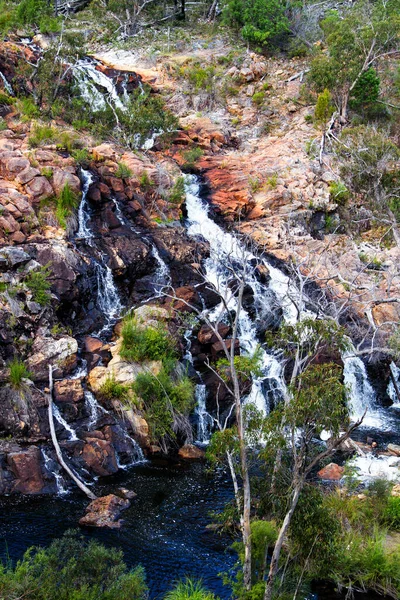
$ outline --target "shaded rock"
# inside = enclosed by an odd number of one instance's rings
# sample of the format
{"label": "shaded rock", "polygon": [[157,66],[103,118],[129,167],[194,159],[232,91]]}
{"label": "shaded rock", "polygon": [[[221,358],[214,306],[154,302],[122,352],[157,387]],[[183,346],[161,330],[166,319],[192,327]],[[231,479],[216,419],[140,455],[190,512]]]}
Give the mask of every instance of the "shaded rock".
{"label": "shaded rock", "polygon": [[69,172],[59,169],[55,169],[53,172],[52,182],[54,190],[57,195],[59,195],[67,184],[73,193],[77,195],[80,193],[81,185],[79,178],[75,175]]}
{"label": "shaded rock", "polygon": [[84,401],[84,392],[81,379],[62,379],[64,380],[54,382],[54,398],[56,402],[79,402]]}
{"label": "shaded rock", "polygon": [[[200,344],[213,344],[219,341],[217,336],[211,328],[207,325],[203,324],[199,332],[197,337]],[[226,338],[230,331],[230,326],[223,323],[218,324],[218,332],[223,339]]]}
{"label": "shaded rock", "polygon": [[84,526],[112,528],[120,528],[122,523],[118,518],[123,510],[126,510],[130,505],[130,501],[112,494],[98,498],[90,503],[86,509],[87,514],[79,520],[79,524]]}
{"label": "shaded rock", "polygon": [[340,480],[343,476],[345,468],[334,463],[330,463],[325,467],[321,469],[318,473],[318,478],[331,481],[336,481]]}
{"label": "shaded rock", "polygon": [[99,339],[95,337],[87,336],[84,340],[84,348],[85,352],[90,353],[96,353],[100,351],[103,346],[103,342]]}
{"label": "shaded rock", "polygon": [[13,491],[28,495],[41,493],[45,484],[44,483],[41,467],[41,454],[40,449],[34,446],[27,448],[17,452],[10,452],[7,456],[7,462],[16,479],[13,485]]}
{"label": "shaded rock", "polygon": [[46,381],[48,378],[48,367],[50,363],[58,367],[54,377],[66,374],[75,366],[78,347],[77,341],[73,338],[69,336],[64,336],[56,340],[52,338],[37,336],[33,344],[31,356],[27,359],[27,367],[33,374],[33,381]]}
{"label": "shaded rock", "polygon": [[30,260],[31,256],[21,249],[12,247],[5,247],[0,250],[0,266],[4,266],[13,267],[26,263]]}
{"label": "shaded rock", "polygon": [[[211,352],[214,359],[222,357],[226,357],[223,350],[223,346],[221,342],[217,342],[212,345]],[[237,338],[234,343],[235,348],[234,349],[235,354],[239,354],[240,352],[240,342]],[[232,344],[232,340],[228,338],[225,342],[228,352],[230,352]]]}
{"label": "shaded rock", "polygon": [[205,457],[205,452],[201,449],[194,445],[190,444],[185,445],[179,449],[178,455],[182,458],[187,459],[201,459]]}
{"label": "shaded rock", "polygon": [[390,453],[396,456],[400,456],[400,445],[393,444],[389,443],[391,444],[388,444],[387,449]]}
{"label": "shaded rock", "polygon": [[108,441],[96,438],[88,438],[83,448],[81,457],[85,464],[98,475],[103,476],[107,476],[117,472],[118,468],[115,451],[111,443]]}
{"label": "shaded rock", "polygon": [[117,489],[118,493],[119,496],[125,499],[130,500],[138,496],[137,495],[133,490],[130,490],[126,488],[121,487]]}

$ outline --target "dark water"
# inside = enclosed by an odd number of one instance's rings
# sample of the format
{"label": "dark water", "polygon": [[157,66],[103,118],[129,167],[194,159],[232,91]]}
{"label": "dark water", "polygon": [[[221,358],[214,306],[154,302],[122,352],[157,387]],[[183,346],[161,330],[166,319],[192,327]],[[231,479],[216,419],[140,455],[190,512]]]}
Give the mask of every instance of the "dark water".
{"label": "dark water", "polygon": [[[157,597],[168,589],[174,581],[187,575],[202,579],[204,584],[224,599],[230,596],[229,589],[223,586],[219,573],[227,570],[235,563],[235,554],[229,550],[230,540],[206,529],[211,520],[208,513],[220,510],[232,496],[232,485],[228,476],[222,473],[210,477],[205,474],[203,465],[197,464],[182,467],[176,466],[158,466],[151,463],[135,467],[96,486],[96,494],[101,495],[112,492],[120,485],[135,491],[139,495],[123,515],[126,524],[119,530],[82,529],[84,535],[94,537],[106,545],[118,547],[123,550],[127,564],[133,566],[140,563],[145,567],[151,598]],[[16,496],[2,499],[0,503],[0,547],[2,559],[8,555],[14,560],[20,558],[28,546],[35,545],[47,545],[66,530],[77,526],[78,519],[84,514],[87,498],[77,493],[70,493],[65,499],[46,497],[21,498]]]}

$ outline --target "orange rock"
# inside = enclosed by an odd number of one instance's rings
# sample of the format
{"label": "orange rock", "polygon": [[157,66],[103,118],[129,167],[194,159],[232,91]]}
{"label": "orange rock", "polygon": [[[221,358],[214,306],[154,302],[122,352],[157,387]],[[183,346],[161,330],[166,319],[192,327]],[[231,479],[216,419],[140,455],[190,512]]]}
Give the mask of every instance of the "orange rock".
{"label": "orange rock", "polygon": [[322,479],[332,481],[336,481],[340,480],[343,476],[345,468],[334,463],[330,463],[325,467],[321,469],[318,473],[318,477]]}
{"label": "orange rock", "polygon": [[130,506],[130,501],[110,493],[109,495],[98,498],[91,502],[86,509],[87,514],[79,520],[79,524],[85,526],[111,528],[120,528],[122,523],[118,518],[121,512]]}
{"label": "orange rock", "polygon": [[204,450],[201,449],[191,444],[187,444],[180,448],[178,454],[181,458],[188,459],[194,459],[196,460],[204,458],[205,454]]}

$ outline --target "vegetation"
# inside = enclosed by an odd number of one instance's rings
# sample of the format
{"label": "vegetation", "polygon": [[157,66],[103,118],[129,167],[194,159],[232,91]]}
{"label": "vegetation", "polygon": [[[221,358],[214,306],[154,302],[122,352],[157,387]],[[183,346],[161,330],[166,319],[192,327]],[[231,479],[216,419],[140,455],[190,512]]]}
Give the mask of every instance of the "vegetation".
{"label": "vegetation", "polygon": [[68,183],[66,183],[63,188],[60,194],[56,200],[56,217],[60,226],[65,229],[67,228],[67,224],[68,218],[72,215],[74,210],[78,207],[79,203],[79,198],[71,189]]}
{"label": "vegetation", "polygon": [[25,278],[24,282],[26,286],[32,293],[32,299],[42,306],[48,305],[51,299],[50,289],[51,285],[50,279],[52,274],[49,263],[48,265],[43,266],[39,269],[30,271]]}
{"label": "vegetation", "polygon": [[119,162],[117,171],[115,172],[115,176],[124,179],[126,179],[132,176],[132,171],[125,163],[121,162]]}
{"label": "vegetation", "polygon": [[105,382],[101,386],[99,392],[100,396],[104,399],[108,401],[115,399],[122,401],[128,400],[129,394],[129,386],[120,383],[116,381],[115,377],[111,377],[107,378]]}
{"label": "vegetation", "polygon": [[133,315],[128,315],[123,319],[122,336],[121,357],[128,361],[137,362],[142,362],[146,360],[165,360],[175,355],[175,344],[169,333],[164,325],[160,324],[156,326],[145,326],[139,322]]}
{"label": "vegetation", "polygon": [[244,39],[255,44],[260,48],[271,46],[280,46],[285,40],[289,31],[289,22],[285,14],[284,5],[277,0],[224,0],[223,13],[226,21],[240,29],[241,34]]}
{"label": "vegetation", "polygon": [[8,364],[9,370],[9,382],[12,387],[17,390],[22,388],[24,378],[25,379],[29,379],[32,375],[28,370],[24,362],[16,357]]}

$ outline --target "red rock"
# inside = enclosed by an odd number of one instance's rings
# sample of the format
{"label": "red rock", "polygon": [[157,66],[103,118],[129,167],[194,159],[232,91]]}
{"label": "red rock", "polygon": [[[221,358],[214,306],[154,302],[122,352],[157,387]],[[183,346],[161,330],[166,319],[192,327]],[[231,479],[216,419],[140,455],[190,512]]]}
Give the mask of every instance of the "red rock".
{"label": "red rock", "polygon": [[29,167],[18,173],[17,177],[15,179],[18,183],[23,184],[25,184],[32,180],[36,176],[40,175],[40,171],[37,169],[29,166]]}
{"label": "red rock", "polygon": [[124,184],[122,179],[114,177],[111,177],[110,180],[110,184],[114,192],[119,192],[123,193],[124,191]]}
{"label": "red rock", "polygon": [[118,518],[121,512],[130,506],[130,501],[127,499],[119,497],[113,494],[109,494],[109,495],[98,498],[90,503],[86,509],[87,514],[79,520],[79,524],[85,526],[111,528],[120,528],[122,523]]}
{"label": "red rock", "polygon": [[55,191],[58,196],[67,184],[73,193],[79,195],[81,190],[81,184],[79,178],[75,175],[67,171],[59,169],[53,171],[52,183]]}
{"label": "red rock", "polygon": [[30,163],[29,160],[23,157],[16,157],[14,156],[5,161],[5,165],[6,171],[9,176],[11,175],[15,176],[15,174],[19,173],[24,170],[30,167]]}
{"label": "red rock", "polygon": [[54,193],[53,189],[49,182],[46,178],[42,176],[37,176],[26,185],[26,191],[33,197],[35,201],[52,197]]}
{"label": "red rock", "polygon": [[[201,344],[213,344],[219,341],[217,336],[214,332],[208,325],[204,324],[201,328],[198,334],[198,339]],[[230,327],[223,323],[218,324],[218,331],[222,338],[226,338],[230,331]]]}
{"label": "red rock", "polygon": [[189,286],[183,286],[175,290],[175,294],[178,299],[169,299],[166,304],[170,304],[173,309],[180,312],[192,312],[195,310],[191,306],[199,308],[201,306],[201,302],[199,296],[197,292],[193,287]]}
{"label": "red rock", "polygon": [[37,494],[43,491],[44,482],[41,470],[41,454],[40,449],[34,446],[30,447],[19,452],[12,452],[7,455],[7,462],[16,479],[13,485],[13,491],[25,494]]}
{"label": "red rock", "polygon": [[24,243],[25,239],[26,241],[26,236],[20,231],[16,231],[10,236],[10,240],[14,243],[19,244]]}
{"label": "red rock", "polygon": [[62,379],[64,380],[54,382],[54,398],[56,402],[79,402],[84,401],[84,391],[82,387],[82,379]]}
{"label": "red rock", "polygon": [[98,475],[103,476],[107,476],[117,472],[118,470],[118,466],[114,449],[110,442],[95,438],[87,439],[82,452],[82,458],[88,467]]}
{"label": "red rock", "polygon": [[[225,354],[221,342],[217,342],[212,345],[211,352],[214,359],[218,358],[225,357]],[[237,338],[235,341],[235,347],[234,351],[235,355],[240,354],[240,342]],[[232,341],[233,340],[229,339],[225,341],[225,343],[229,353],[232,345]]]}
{"label": "red rock", "polygon": [[182,458],[187,459],[201,459],[205,457],[205,452],[201,449],[194,445],[190,444],[185,445],[179,449],[178,455]]}
{"label": "red rock", "polygon": [[322,479],[332,481],[336,481],[340,480],[343,476],[345,470],[344,467],[340,466],[335,463],[330,463],[318,472],[318,477]]}
{"label": "red rock", "polygon": [[11,216],[13,215],[9,215],[6,217],[2,215],[0,217],[0,228],[4,230],[5,233],[13,233],[20,230],[20,226],[16,220]]}
{"label": "red rock", "polygon": [[101,181],[98,185],[101,195],[101,197],[107,200],[111,198],[111,191],[109,187],[109,186],[102,182]]}
{"label": "red rock", "polygon": [[99,339],[91,336],[87,336],[84,340],[84,346],[85,352],[91,353],[95,353],[99,351],[103,346],[103,342]]}

